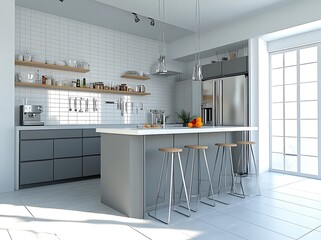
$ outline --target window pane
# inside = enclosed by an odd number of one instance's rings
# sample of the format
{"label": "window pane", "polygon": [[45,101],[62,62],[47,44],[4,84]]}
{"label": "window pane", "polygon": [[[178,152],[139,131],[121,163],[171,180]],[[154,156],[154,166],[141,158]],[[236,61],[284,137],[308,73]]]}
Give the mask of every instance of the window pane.
{"label": "window pane", "polygon": [[276,87],[272,87],[272,102],[283,102],[283,86],[278,86]]}
{"label": "window pane", "polygon": [[313,82],[311,83],[302,83],[300,87],[300,99],[303,100],[317,100],[317,82]]}
{"label": "window pane", "polygon": [[282,68],[280,69],[276,69],[272,70],[272,86],[281,85],[283,85],[283,70]]}
{"label": "window pane", "polygon": [[297,83],[297,67],[295,66],[293,67],[288,67],[284,69],[284,75],[285,73],[284,80],[285,84]]}
{"label": "window pane", "polygon": [[284,149],[283,148],[283,137],[272,137],[272,152],[276,152],[283,153]]}
{"label": "window pane", "polygon": [[305,101],[300,103],[300,108],[301,118],[306,119],[317,119],[318,117],[318,102],[316,101]]}
{"label": "window pane", "polygon": [[317,60],[317,47],[311,47],[309,48],[301,49],[300,52],[300,64],[308,63],[312,62],[316,62]]}
{"label": "window pane", "polygon": [[274,68],[278,68],[283,67],[283,54],[274,54],[276,55],[272,55],[271,58],[271,67]]}
{"label": "window pane", "polygon": [[310,82],[317,81],[317,63],[313,63],[311,64],[301,65],[300,68],[300,82]]}
{"label": "window pane", "polygon": [[289,103],[285,103],[285,119],[297,119],[297,102],[291,102]]}
{"label": "window pane", "polygon": [[318,120],[301,120],[301,137],[308,137],[317,138],[318,136]]}
{"label": "window pane", "polygon": [[285,89],[285,101],[296,101],[297,99],[297,84],[293,84],[289,85],[285,85],[284,87]]}
{"label": "window pane", "polygon": [[283,136],[283,121],[281,120],[272,120],[272,135],[275,136]]}
{"label": "window pane", "polygon": [[301,154],[304,155],[314,156],[318,156],[318,139],[308,138],[301,138]]}
{"label": "window pane", "polygon": [[283,103],[275,103],[273,104],[272,105],[272,119],[283,119]]}
{"label": "window pane", "polygon": [[284,170],[284,158],[283,154],[273,153],[272,154],[272,168],[278,170]]}
{"label": "window pane", "polygon": [[296,137],[297,135],[297,121],[295,120],[285,120],[285,136]]}
{"label": "window pane", "polygon": [[287,66],[296,65],[297,63],[297,51],[293,51],[289,52],[286,52],[284,55],[284,65]]}
{"label": "window pane", "polygon": [[285,159],[285,169],[286,171],[297,172],[297,156],[287,156],[286,154]]}
{"label": "window pane", "polygon": [[318,175],[318,158],[316,157],[301,156],[301,173],[313,175]]}
{"label": "window pane", "polygon": [[297,154],[297,138],[290,138],[286,137],[285,140],[285,153],[288,154]]}

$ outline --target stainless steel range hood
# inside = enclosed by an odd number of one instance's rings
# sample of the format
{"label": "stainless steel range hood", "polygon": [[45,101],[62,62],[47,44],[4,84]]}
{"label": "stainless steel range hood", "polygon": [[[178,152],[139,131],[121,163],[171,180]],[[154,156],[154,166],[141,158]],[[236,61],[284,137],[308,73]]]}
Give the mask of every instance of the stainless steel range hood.
{"label": "stainless steel range hood", "polygon": [[167,71],[166,73],[162,72],[160,73],[156,72],[157,62],[156,63],[152,65],[150,72],[151,72],[151,75],[155,75],[167,77],[170,76],[178,75],[183,73],[183,63],[177,61],[171,60],[166,62]]}

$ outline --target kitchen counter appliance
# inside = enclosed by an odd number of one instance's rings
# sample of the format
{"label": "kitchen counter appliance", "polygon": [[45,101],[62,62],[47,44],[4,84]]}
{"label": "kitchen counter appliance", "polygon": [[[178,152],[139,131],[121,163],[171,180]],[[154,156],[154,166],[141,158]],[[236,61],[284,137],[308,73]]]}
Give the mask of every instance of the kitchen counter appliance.
{"label": "kitchen counter appliance", "polygon": [[43,112],[43,107],[40,105],[20,105],[20,125],[23,126],[43,126],[45,122],[41,122],[40,114]]}

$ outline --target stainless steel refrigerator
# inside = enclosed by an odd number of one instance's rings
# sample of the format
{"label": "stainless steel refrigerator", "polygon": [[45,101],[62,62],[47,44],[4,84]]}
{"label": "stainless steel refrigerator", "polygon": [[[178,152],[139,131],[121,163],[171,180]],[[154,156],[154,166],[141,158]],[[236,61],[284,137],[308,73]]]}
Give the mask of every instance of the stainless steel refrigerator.
{"label": "stainless steel refrigerator", "polygon": [[202,84],[202,115],[205,125],[222,126],[249,126],[248,105],[249,100],[248,93],[248,80],[247,76],[243,75],[238,75],[240,76],[229,77],[203,81]]}
{"label": "stainless steel refrigerator", "polygon": [[[249,90],[248,77],[244,75],[237,76],[208,80],[202,82],[202,115],[205,125],[222,126],[249,126]],[[249,137],[247,132],[232,132],[225,135],[225,141],[227,142],[248,141]],[[240,153],[238,148],[233,151],[233,163],[235,172],[247,172],[248,170],[247,166],[238,164],[237,160]],[[248,157],[248,152],[244,152],[244,157]]]}

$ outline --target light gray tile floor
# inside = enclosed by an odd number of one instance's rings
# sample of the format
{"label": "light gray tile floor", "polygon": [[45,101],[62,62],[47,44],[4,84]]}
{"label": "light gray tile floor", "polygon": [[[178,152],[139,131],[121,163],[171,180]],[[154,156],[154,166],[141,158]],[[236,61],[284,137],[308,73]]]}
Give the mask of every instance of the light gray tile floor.
{"label": "light gray tile floor", "polygon": [[[173,211],[170,225],[161,223],[147,216],[143,219],[135,219],[126,217],[100,202],[100,180],[98,179],[33,188],[21,190],[10,193],[0,194],[0,240],[69,240],[132,239],[136,240],[156,239],[183,240],[192,239],[205,240],[210,239],[225,240],[239,240],[243,239],[256,240],[285,240],[289,239],[312,240],[321,240],[321,181],[274,173],[265,173],[260,175],[261,196],[248,196],[244,199],[220,193],[220,200],[227,201],[229,205],[217,203],[215,208],[201,203],[197,212],[193,212],[189,218],[174,212]],[[166,208],[157,213],[162,215]]]}

